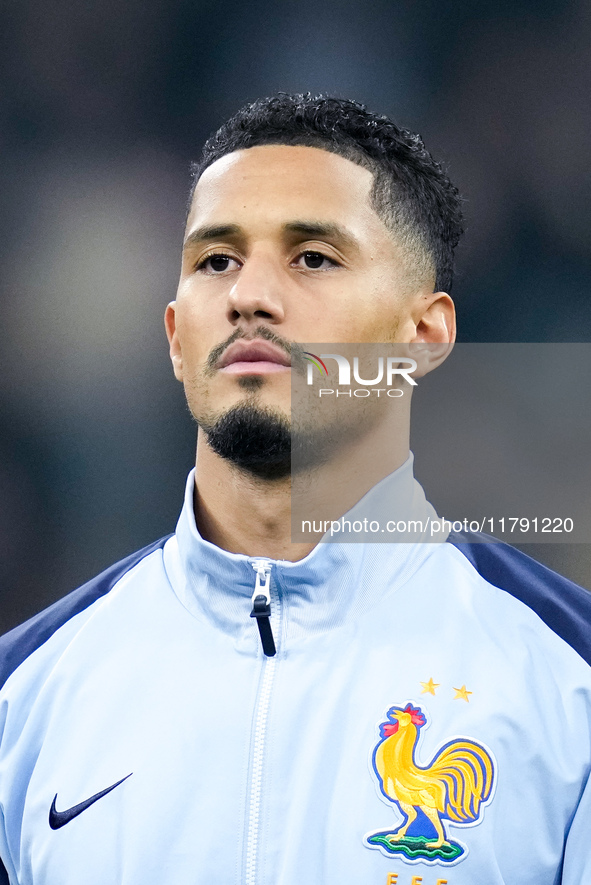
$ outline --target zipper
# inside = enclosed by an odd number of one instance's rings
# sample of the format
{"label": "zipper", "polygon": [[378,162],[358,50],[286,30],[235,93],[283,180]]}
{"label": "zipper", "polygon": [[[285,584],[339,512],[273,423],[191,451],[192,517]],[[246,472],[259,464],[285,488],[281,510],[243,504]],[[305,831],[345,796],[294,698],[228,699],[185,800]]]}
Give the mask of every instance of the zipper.
{"label": "zipper", "polygon": [[253,608],[250,616],[256,618],[265,656],[263,662],[264,667],[256,711],[253,742],[252,771],[248,812],[244,885],[256,885],[260,815],[262,792],[263,767],[269,707],[276,666],[276,649],[270,623],[270,585],[272,564],[266,560],[258,560],[250,562],[256,573],[255,589],[252,596]]}
{"label": "zipper", "polygon": [[260,812],[262,788],[263,766],[267,722],[271,692],[276,664],[276,658],[270,657],[264,659],[264,670],[255,723],[250,800],[248,811],[248,825],[246,847],[246,858],[245,885],[256,885],[257,860],[258,850]]}
{"label": "zipper", "polygon": [[255,588],[252,597],[253,607],[249,617],[256,618],[264,654],[268,657],[272,657],[277,653],[270,621],[271,610],[270,597],[271,563],[262,559],[251,562],[252,567],[256,572]]}

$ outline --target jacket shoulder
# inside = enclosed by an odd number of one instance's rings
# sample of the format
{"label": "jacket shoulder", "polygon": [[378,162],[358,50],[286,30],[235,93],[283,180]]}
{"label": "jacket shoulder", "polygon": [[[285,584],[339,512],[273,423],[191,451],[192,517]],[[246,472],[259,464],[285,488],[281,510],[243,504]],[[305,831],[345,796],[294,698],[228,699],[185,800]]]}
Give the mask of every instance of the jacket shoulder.
{"label": "jacket shoulder", "polygon": [[51,636],[72,618],[86,609],[103,596],[110,592],[120,579],[146,557],[157,550],[162,548],[170,536],[166,536],[119,561],[29,620],[13,629],[0,638],[0,689],[20,665],[32,654],[51,638]]}
{"label": "jacket shoulder", "polygon": [[591,593],[568,579],[558,574],[517,549],[505,543],[493,541],[485,536],[452,533],[447,540],[462,553],[485,581],[513,596],[534,611],[549,628],[571,646],[587,663],[591,666]]}

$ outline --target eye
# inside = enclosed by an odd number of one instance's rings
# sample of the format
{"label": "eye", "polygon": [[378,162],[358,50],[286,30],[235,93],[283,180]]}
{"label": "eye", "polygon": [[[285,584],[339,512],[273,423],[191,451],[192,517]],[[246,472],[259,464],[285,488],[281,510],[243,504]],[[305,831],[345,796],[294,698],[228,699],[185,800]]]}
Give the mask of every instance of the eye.
{"label": "eye", "polygon": [[231,269],[231,262],[237,263],[236,260],[225,254],[221,253],[214,253],[205,256],[199,263],[195,269],[213,274],[219,274]]}
{"label": "eye", "polygon": [[298,261],[303,260],[306,268],[311,269],[327,269],[332,266],[337,266],[337,262],[317,251],[306,251],[300,255]]}

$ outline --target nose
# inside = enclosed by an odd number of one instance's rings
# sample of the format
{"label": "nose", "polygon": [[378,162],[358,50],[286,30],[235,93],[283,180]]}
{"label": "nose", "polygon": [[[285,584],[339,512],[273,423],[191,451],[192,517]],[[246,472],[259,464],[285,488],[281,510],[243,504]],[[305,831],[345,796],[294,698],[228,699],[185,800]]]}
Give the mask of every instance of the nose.
{"label": "nose", "polygon": [[239,272],[238,278],[228,294],[227,314],[231,323],[236,324],[240,321],[259,324],[262,319],[273,324],[281,323],[285,318],[284,295],[288,281],[281,272],[275,260],[268,255],[260,253],[251,255],[246,259]]}

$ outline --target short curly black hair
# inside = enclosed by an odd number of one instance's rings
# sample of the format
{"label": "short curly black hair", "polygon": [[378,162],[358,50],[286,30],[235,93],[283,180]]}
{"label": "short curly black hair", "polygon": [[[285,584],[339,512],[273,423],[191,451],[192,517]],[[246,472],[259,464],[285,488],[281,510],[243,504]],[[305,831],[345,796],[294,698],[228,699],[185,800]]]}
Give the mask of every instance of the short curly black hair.
{"label": "short curly black hair", "polygon": [[279,93],[273,96],[260,99],[243,107],[218,129],[205,143],[200,160],[191,166],[192,182],[189,205],[201,174],[212,163],[231,152],[256,146],[272,144],[312,146],[336,153],[370,170],[375,175],[371,198],[374,209],[402,244],[415,254],[423,268],[434,278],[435,291],[450,291],[453,277],[454,251],[463,232],[462,201],[458,191],[442,168],[427,151],[420,136],[398,126],[386,117],[370,113],[365,106],[355,101],[320,95]]}

